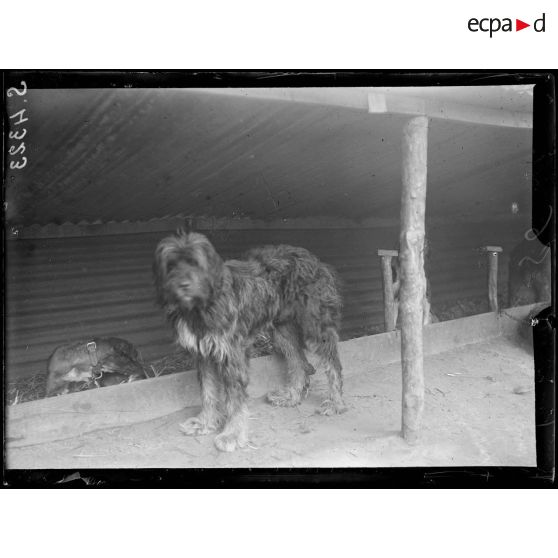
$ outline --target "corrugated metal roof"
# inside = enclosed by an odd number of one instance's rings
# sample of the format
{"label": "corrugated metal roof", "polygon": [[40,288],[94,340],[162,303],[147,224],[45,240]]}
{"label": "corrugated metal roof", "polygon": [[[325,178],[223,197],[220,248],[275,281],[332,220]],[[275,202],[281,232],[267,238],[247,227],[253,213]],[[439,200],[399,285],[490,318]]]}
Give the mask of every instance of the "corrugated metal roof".
{"label": "corrugated metal roof", "polygon": [[[319,215],[355,218],[398,216],[401,175],[401,130],[406,117],[387,114],[369,114],[364,110],[317,103],[304,103],[185,89],[113,89],[27,90],[27,168],[8,172],[7,215],[10,222],[21,225],[87,221],[144,220],[176,214],[246,217],[265,219]],[[432,120],[429,135],[429,216],[455,214],[493,216],[507,211],[512,201],[526,200],[531,192],[531,130]],[[514,93],[508,89],[476,87],[450,92],[449,88],[431,89],[436,95],[475,104],[485,103],[508,110],[529,110],[531,99],[524,89]],[[320,94],[327,100],[326,88]]]}

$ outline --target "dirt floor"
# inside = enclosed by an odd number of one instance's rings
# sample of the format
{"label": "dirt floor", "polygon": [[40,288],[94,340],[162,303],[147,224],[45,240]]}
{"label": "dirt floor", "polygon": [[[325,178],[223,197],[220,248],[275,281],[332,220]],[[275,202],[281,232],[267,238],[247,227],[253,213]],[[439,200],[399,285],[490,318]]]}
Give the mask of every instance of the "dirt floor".
{"label": "dirt floor", "polygon": [[498,338],[425,358],[426,395],[422,437],[419,444],[411,447],[400,437],[401,411],[401,368],[399,363],[370,369],[367,374],[352,374],[348,370],[345,381],[345,396],[349,411],[341,416],[325,417],[313,413],[326,394],[325,378],[315,375],[310,397],[297,408],[272,408],[262,398],[250,401],[251,447],[232,453],[221,453],[214,447],[212,436],[195,438],[185,436],[178,430],[178,423],[197,413],[199,408],[189,408],[156,420],[130,426],[102,430],[68,440],[8,450],[8,468],[76,468],[155,467],[159,468],[210,467],[354,467],[457,466],[535,466],[534,378],[532,353],[504,338]]}

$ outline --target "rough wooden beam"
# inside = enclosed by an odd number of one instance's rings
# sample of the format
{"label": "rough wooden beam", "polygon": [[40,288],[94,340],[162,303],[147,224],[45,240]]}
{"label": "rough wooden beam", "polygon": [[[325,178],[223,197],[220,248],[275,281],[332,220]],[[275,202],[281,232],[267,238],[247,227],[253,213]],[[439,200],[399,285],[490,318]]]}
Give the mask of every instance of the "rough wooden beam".
{"label": "rough wooden beam", "polygon": [[382,92],[371,92],[368,96],[369,105],[368,109],[369,113],[379,114],[386,113],[418,116],[422,115],[430,118],[479,124],[518,128],[532,128],[532,113],[518,112],[502,109],[495,109],[478,105],[472,105],[435,99],[420,98],[396,94],[389,94]]}
{"label": "rough wooden beam", "polygon": [[384,307],[384,315],[385,331],[387,332],[395,330],[397,318],[397,310],[395,302],[392,269],[392,257],[398,257],[398,251],[394,250],[378,250],[381,261]]}
{"label": "rough wooden beam", "polygon": [[223,95],[241,97],[252,99],[260,99],[335,106],[367,111],[368,105],[367,92],[366,88],[331,87],[271,88],[198,88],[186,89],[185,92],[200,93],[212,95]]}
{"label": "rough wooden beam", "polygon": [[310,88],[196,88],[184,90],[186,94],[191,93],[202,93],[211,95],[232,96],[254,99],[261,99],[334,106],[367,111],[374,114],[397,114],[417,116],[423,115],[432,118],[517,128],[532,128],[532,113],[490,108],[484,106],[410,96],[397,93],[376,92],[371,88],[325,87],[312,87]]}
{"label": "rough wooden beam", "polygon": [[425,215],[427,171],[428,119],[422,115],[407,121],[403,131],[403,184],[401,210],[400,259],[401,278],[400,299],[401,325],[401,351],[403,378],[402,387],[402,435],[408,443],[413,444],[418,441],[424,405],[423,344],[423,299],[426,287],[424,264]]}
{"label": "rough wooden beam", "polygon": [[367,111],[374,114],[401,114],[449,120],[515,128],[533,128],[533,115],[529,112],[518,112],[502,109],[495,109],[483,106],[404,95],[397,93],[376,92],[370,88],[348,87],[334,87],[240,88],[229,87],[221,89],[186,89],[186,93],[202,93],[212,95],[225,95],[250,99],[262,99],[333,106]]}

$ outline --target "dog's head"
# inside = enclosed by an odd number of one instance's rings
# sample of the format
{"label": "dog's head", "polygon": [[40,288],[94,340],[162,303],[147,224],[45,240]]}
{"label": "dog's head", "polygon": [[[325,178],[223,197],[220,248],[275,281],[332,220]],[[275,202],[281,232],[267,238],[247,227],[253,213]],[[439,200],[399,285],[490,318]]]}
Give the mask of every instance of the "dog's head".
{"label": "dog's head", "polygon": [[222,280],[223,262],[208,239],[203,235],[196,233],[188,233],[180,230],[173,235],[162,239],[156,249],[155,256],[154,271],[159,303],[170,312],[177,310],[188,311],[198,307],[205,307],[219,288]]}

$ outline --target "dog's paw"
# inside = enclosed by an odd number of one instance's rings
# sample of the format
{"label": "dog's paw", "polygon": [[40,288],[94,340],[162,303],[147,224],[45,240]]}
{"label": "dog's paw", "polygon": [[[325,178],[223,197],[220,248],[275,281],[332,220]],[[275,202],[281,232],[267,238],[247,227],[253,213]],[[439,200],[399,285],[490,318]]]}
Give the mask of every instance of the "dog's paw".
{"label": "dog's paw", "polygon": [[328,416],[345,413],[348,409],[342,401],[335,402],[329,399],[327,399],[316,409],[315,413],[318,414]]}
{"label": "dog's paw", "polygon": [[294,391],[286,389],[287,390],[280,390],[268,392],[266,398],[269,403],[274,406],[287,407],[291,407],[296,406],[300,403],[302,394],[296,394]]}
{"label": "dog's paw", "polygon": [[179,429],[185,434],[189,436],[198,436],[205,435],[216,430],[206,423],[207,422],[199,417],[191,417],[184,422],[179,425]]}
{"label": "dog's paw", "polygon": [[236,448],[242,448],[246,446],[247,442],[244,436],[234,433],[221,433],[215,437],[214,443],[218,450],[225,452],[230,452],[235,451]]}

